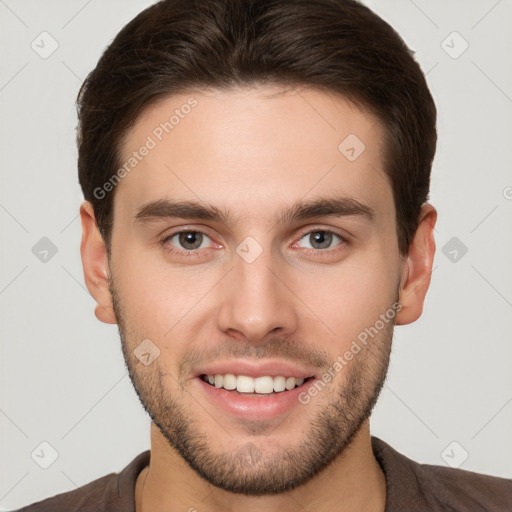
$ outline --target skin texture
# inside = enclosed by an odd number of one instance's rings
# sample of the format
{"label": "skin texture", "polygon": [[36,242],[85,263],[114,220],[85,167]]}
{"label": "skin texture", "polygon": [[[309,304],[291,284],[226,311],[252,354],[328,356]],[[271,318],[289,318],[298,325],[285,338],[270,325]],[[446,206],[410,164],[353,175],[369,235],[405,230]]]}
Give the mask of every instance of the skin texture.
{"label": "skin texture", "polygon": [[[433,234],[437,213],[430,204],[423,205],[418,228],[407,256],[399,255],[392,189],[382,169],[383,132],[376,119],[345,99],[318,91],[261,87],[223,91],[192,91],[167,98],[143,112],[122,143],[123,155],[127,160],[168,117],[193,97],[198,103],[115,187],[114,216],[110,260],[97,228],[90,202],[81,206],[83,234],[81,251],[86,285],[98,304],[95,311],[99,321],[119,324],[123,351],[136,391],[152,419],[150,467],[139,476],[136,489],[137,510],[170,510],[227,511],[234,510],[302,510],[385,511],[385,478],[371,450],[369,416],[387,374],[394,322],[403,325],[419,318],[429,283],[435,249]],[[263,421],[245,420],[220,410],[208,399],[194,373],[203,364],[236,358],[259,362],[277,360],[310,369],[320,377],[364,330],[375,324],[399,300],[400,309],[308,404],[297,404],[289,414]],[[354,199],[374,210],[373,220],[363,215],[322,216],[277,224],[274,216],[297,202],[344,196]],[[204,202],[230,213],[229,223],[194,218],[161,218],[137,222],[134,215],[148,202],[160,199]],[[352,162],[337,148],[352,133],[365,144],[365,150]],[[250,264],[235,251],[249,235],[258,243],[262,253]],[[159,349],[159,356],[147,366],[133,352],[147,338]],[[169,237],[179,231],[195,231],[196,238]],[[318,229],[335,235],[315,239]],[[247,463],[247,450],[258,454]]]}

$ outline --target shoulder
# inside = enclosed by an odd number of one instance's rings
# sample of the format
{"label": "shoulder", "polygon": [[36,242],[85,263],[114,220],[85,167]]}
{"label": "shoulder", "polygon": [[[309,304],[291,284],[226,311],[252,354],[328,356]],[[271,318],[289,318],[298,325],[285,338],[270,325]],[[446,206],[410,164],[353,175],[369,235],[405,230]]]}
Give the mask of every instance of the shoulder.
{"label": "shoulder", "polygon": [[48,512],[52,511],[57,512],[63,511],[73,512],[78,511],[82,512],[91,511],[102,511],[107,509],[99,507],[99,504],[111,503],[116,492],[117,486],[118,474],[111,473],[74,490],[51,497],[24,507],[15,512]]}
{"label": "shoulder", "polygon": [[110,473],[74,490],[57,495],[24,507],[14,512],[115,512],[119,511],[128,512],[134,509],[134,493],[137,477],[142,470],[149,462],[150,454],[149,450],[140,454],[134,459],[119,473]]}
{"label": "shoulder", "polygon": [[457,510],[508,512],[512,511],[512,480],[473,472],[465,470],[432,465],[420,464],[418,470],[418,475],[425,489],[434,495],[441,502],[454,507],[458,506]]}
{"label": "shoulder", "polygon": [[397,451],[380,439],[372,437],[372,447],[376,458],[381,466],[386,477],[386,485],[389,503],[389,512],[407,510],[413,503],[417,512],[423,511],[478,512],[510,512],[512,508],[512,479],[501,478],[459,469],[436,465],[423,464],[413,461]]}

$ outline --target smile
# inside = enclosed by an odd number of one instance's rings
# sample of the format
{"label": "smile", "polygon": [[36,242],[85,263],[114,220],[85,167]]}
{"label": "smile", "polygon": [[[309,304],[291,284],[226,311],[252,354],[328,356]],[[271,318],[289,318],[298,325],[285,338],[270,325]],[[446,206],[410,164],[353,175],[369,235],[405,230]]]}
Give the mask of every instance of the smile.
{"label": "smile", "polygon": [[253,377],[245,375],[237,375],[230,373],[223,374],[201,375],[201,379],[214,387],[245,394],[260,395],[267,395],[291,390],[301,386],[311,377],[305,377],[268,376]]}

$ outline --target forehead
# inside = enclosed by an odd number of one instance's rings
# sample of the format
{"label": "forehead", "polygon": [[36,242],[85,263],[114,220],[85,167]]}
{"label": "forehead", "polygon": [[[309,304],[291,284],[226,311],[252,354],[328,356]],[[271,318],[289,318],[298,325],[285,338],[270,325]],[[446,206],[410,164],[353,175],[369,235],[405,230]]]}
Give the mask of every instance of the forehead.
{"label": "forehead", "polygon": [[376,211],[393,209],[392,191],[383,170],[382,157],[382,129],[375,117],[361,110],[343,97],[309,89],[286,90],[275,87],[192,91],[169,96],[144,111],[126,135],[121,146],[121,165],[127,171],[116,187],[115,212],[128,215],[147,202],[162,198],[203,201],[234,212],[236,219],[255,219],[266,214],[273,218],[278,204],[294,204],[296,199],[336,194],[352,197],[366,204],[371,204]]}

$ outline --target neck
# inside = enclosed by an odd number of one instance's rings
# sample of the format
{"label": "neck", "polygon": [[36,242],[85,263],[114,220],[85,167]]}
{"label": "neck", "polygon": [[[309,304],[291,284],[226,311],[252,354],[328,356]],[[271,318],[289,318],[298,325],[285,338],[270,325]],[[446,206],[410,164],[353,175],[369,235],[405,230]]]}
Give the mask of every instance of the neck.
{"label": "neck", "polygon": [[368,512],[384,512],[386,499],[386,483],[384,474],[373,454],[368,421],[365,421],[349,445],[331,464],[305,484],[284,494],[264,496],[250,496],[232,493],[216,488],[197,475],[178,454],[174,451],[155,425],[151,424],[151,452],[150,465],[138,477],[135,490],[136,512],[147,512],[153,510],[181,511],[185,510],[207,512],[229,512],[239,510],[249,512],[258,511],[263,509],[269,512],[297,512],[303,510],[353,512],[364,510]]}

